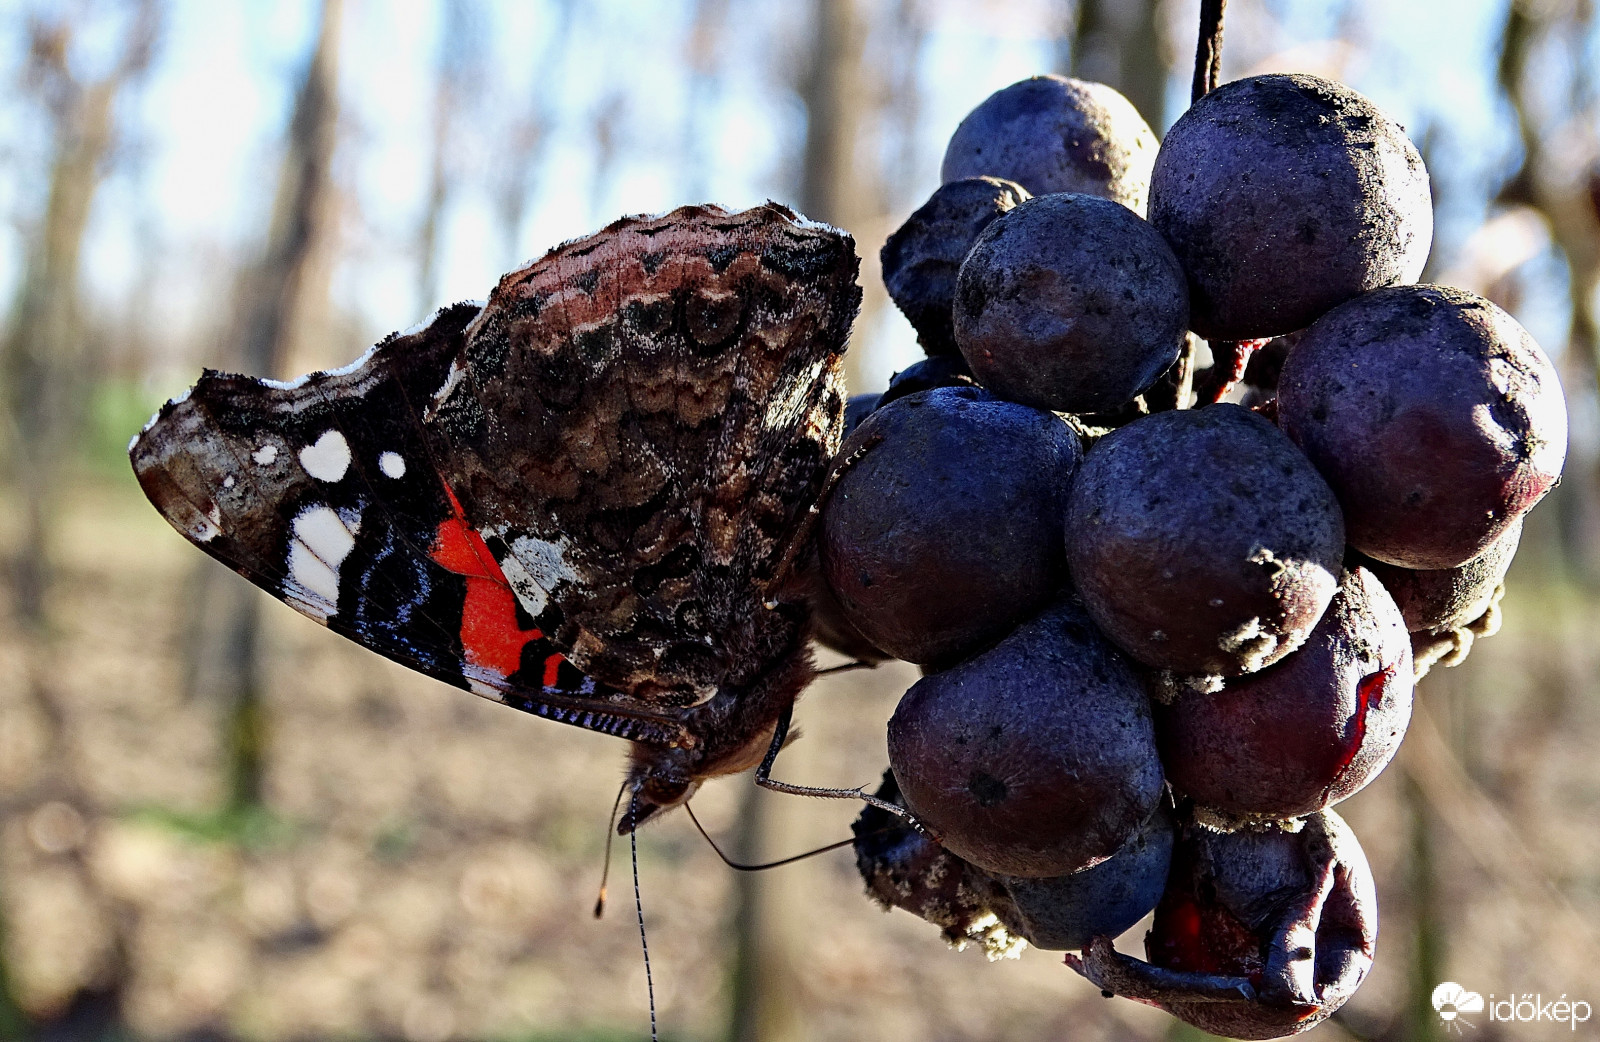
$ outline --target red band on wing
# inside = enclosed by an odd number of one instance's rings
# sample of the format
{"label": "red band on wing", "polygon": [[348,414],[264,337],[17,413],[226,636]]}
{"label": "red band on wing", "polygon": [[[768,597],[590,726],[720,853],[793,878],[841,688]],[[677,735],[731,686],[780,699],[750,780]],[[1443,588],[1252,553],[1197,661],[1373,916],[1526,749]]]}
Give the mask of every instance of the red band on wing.
{"label": "red band on wing", "polygon": [[461,624],[460,637],[468,664],[492,670],[507,678],[519,668],[523,649],[528,642],[541,639],[544,634],[537,628],[523,629],[518,621],[516,598],[503,573],[481,537],[464,519],[461,507],[453,492],[446,488],[454,515],[440,523],[429,555],[438,565],[465,578],[466,591]]}

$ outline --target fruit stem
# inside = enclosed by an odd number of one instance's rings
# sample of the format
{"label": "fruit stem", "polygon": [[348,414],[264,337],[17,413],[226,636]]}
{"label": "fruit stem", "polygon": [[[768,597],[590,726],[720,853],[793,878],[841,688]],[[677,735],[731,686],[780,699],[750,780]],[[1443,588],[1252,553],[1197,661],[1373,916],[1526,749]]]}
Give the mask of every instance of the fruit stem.
{"label": "fruit stem", "polygon": [[1223,19],[1227,0],[1201,0],[1197,46],[1191,93],[1191,103],[1217,87],[1220,74],[1220,59],[1223,36]]}

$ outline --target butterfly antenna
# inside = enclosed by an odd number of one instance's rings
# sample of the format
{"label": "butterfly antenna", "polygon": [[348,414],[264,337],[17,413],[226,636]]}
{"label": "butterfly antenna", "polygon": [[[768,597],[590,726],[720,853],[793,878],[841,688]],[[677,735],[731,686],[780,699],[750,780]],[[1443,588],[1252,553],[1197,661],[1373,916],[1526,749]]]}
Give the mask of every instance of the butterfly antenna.
{"label": "butterfly antenna", "polygon": [[[644,923],[639,880],[637,841],[637,828],[629,832],[630,840],[635,906],[643,953],[651,1024],[651,1042],[659,1042],[653,980]],[[635,815],[636,794],[630,798],[630,819]]]}
{"label": "butterfly antenna", "polygon": [[734,861],[723,851],[695,816],[691,805],[687,803],[683,806],[694,825],[724,864],[737,871],[759,871],[779,867],[852,844],[857,841],[855,836],[802,853],[774,861],[758,864],[745,864]]}
{"label": "butterfly antenna", "polygon": [[619,790],[609,817],[605,847],[602,876],[593,914],[596,919],[602,918],[608,892],[609,867],[611,862],[612,842],[615,832],[616,820],[621,801],[628,788],[628,784],[625,779]]}

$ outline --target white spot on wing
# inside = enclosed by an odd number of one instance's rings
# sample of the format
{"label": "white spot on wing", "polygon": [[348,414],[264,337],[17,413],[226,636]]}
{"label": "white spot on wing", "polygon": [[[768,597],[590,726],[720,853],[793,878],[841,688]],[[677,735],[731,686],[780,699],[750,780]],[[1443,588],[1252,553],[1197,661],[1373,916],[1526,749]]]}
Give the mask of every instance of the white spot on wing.
{"label": "white spot on wing", "polygon": [[390,451],[385,451],[379,457],[379,467],[383,474],[392,479],[400,479],[406,472],[406,464],[404,458],[397,453]]}
{"label": "white spot on wing", "polygon": [[318,505],[304,509],[292,522],[293,537],[288,554],[289,580],[286,596],[294,607],[322,622],[335,613],[339,592],[338,569],[354,547],[355,535],[359,530],[359,515],[343,516],[328,506]]}
{"label": "white spot on wing", "polygon": [[252,458],[258,465],[265,466],[271,465],[277,458],[278,450],[275,445],[267,444],[261,446],[252,454]]}
{"label": "white spot on wing", "polygon": [[331,429],[322,434],[314,444],[300,450],[299,459],[306,472],[318,480],[331,483],[343,479],[351,461],[351,454],[347,441],[339,431]]}
{"label": "white spot on wing", "polygon": [[225,476],[223,483],[223,487],[229,489],[233,488],[236,483],[236,479],[232,474]]}
{"label": "white spot on wing", "polygon": [[[531,616],[538,617],[546,607],[550,596],[561,582],[577,580],[577,573],[565,559],[565,553],[570,545],[565,539],[550,542],[524,535],[509,541],[510,553],[500,564],[508,582],[524,608]],[[485,528],[486,533],[505,540],[505,529]]]}

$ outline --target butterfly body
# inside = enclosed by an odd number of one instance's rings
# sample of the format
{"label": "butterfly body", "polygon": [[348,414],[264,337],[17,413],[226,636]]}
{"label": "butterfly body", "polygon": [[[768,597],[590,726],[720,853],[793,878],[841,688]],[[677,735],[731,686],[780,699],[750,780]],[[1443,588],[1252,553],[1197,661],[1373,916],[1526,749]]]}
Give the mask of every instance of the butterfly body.
{"label": "butterfly body", "polygon": [[538,715],[633,740],[632,776],[644,816],[682,800],[701,779],[755,765],[811,674],[804,599],[783,594],[785,553],[819,488],[842,431],[842,355],[860,295],[850,237],[771,204],[741,213],[691,206],[658,218],[627,218],[503,277],[487,303],[446,307],[424,328],[391,337],[350,366],[286,383],[208,372],[188,394],[167,404],[129,448],[136,474],[153,504],[191,541],[291,606],[361,644],[436,678]]}

